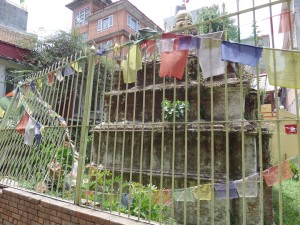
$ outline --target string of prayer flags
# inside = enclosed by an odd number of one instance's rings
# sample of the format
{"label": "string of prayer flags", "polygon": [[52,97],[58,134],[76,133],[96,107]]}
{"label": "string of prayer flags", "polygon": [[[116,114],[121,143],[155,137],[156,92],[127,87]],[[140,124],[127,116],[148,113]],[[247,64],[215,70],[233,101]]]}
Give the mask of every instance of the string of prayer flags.
{"label": "string of prayer flags", "polygon": [[237,197],[239,196],[236,188],[234,182],[230,181],[229,184],[229,186],[226,185],[226,183],[221,183],[223,184],[216,183],[214,184],[215,194],[216,198],[221,199],[226,199],[226,190],[228,187],[229,191],[229,199],[239,198]]}
{"label": "string of prayer flags", "polygon": [[190,188],[186,188],[188,189],[175,189],[172,194],[174,198],[175,201],[179,201],[194,202],[194,199],[192,191]]}
{"label": "string of prayer flags", "polygon": [[49,72],[47,78],[48,78],[47,81],[48,86],[52,86],[54,83],[54,76],[55,72],[54,71],[50,71],[52,72]]}
{"label": "string of prayer flags", "polygon": [[211,184],[204,184],[197,186],[193,188],[192,187],[192,192],[195,198],[195,199],[200,200],[211,200],[212,195],[211,190]]}
{"label": "string of prayer flags", "polygon": [[161,204],[161,203],[165,205],[166,205],[170,204],[171,200],[171,193],[169,189],[165,189],[163,190],[154,190],[153,193],[153,202],[156,204]]}
{"label": "string of prayer flags", "polygon": [[59,69],[55,71],[55,75],[56,79],[60,82],[64,80],[64,75],[63,77],[62,71],[63,70]]}
{"label": "string of prayer flags", "polygon": [[186,62],[188,57],[188,50],[184,50],[180,51],[174,49],[178,49],[178,41],[180,36],[167,33],[169,34],[162,34],[162,38],[167,38],[171,36],[171,37],[176,38],[174,41],[174,46],[173,51],[169,52],[162,52],[161,54],[161,58],[160,71],[159,73],[161,78],[168,76],[176,78],[180,80],[183,78],[185,66],[186,66]]}
{"label": "string of prayer flags", "polygon": [[[249,197],[247,198],[253,197],[257,197],[258,193],[258,186],[257,184],[258,174],[254,174],[254,175],[249,176],[244,179],[244,182],[243,179],[238,180],[234,181],[234,183],[236,187],[237,191],[239,195],[239,197]],[[243,181],[245,184],[245,194],[243,191]]]}
{"label": "string of prayer flags", "polygon": [[25,128],[24,139],[24,144],[31,146],[32,146],[35,135],[35,129],[36,121],[30,116],[29,115],[29,119],[27,124]]}
{"label": "string of prayer flags", "polygon": [[71,66],[70,65],[66,65],[65,69],[64,70],[63,75],[64,77],[69,76],[74,74],[74,72]]}
{"label": "string of prayer flags", "polygon": [[157,44],[159,52],[161,53],[166,52],[172,52],[174,47],[174,40],[176,39],[172,38],[168,38],[166,39],[162,39],[158,40]]}
{"label": "string of prayer flags", "polygon": [[123,60],[121,63],[121,67],[123,72],[123,77],[124,83],[133,83],[136,81],[137,75],[137,71],[141,70],[142,68],[142,56],[141,52],[140,45],[136,44],[131,46],[128,54],[127,55],[127,60]]}
{"label": "string of prayer flags", "polygon": [[261,56],[263,49],[264,48],[253,46],[237,43],[233,43],[226,41],[222,41],[222,52],[221,50],[222,56],[222,60],[224,60],[243,64],[255,67],[257,64]]}
{"label": "string of prayer flags", "polygon": [[279,174],[279,165],[277,165],[263,171],[263,176],[266,183],[269,187],[273,186],[277,184],[281,181],[288,180],[286,179],[291,179],[294,175],[290,167],[290,165],[288,161],[286,160],[281,163],[281,179],[280,181]]}
{"label": "string of prayer flags", "polygon": [[285,50],[269,49],[264,49],[264,53],[269,83],[274,86],[279,86],[289,88],[295,88],[300,89],[300,79],[299,75],[300,67],[300,52],[289,51]]}
{"label": "string of prayer flags", "polygon": [[218,33],[213,33],[208,35],[202,36],[201,37],[201,41],[200,48],[198,54],[198,58],[202,73],[203,78],[207,78],[220,75],[225,73],[225,69],[227,66],[227,61],[222,61],[221,56],[221,46],[222,42],[220,38],[222,37],[223,32],[216,32]]}
{"label": "string of prayer flags", "polygon": [[24,110],[23,116],[21,118],[19,122],[16,127],[16,131],[22,135],[26,134],[25,133],[25,129],[30,117],[26,110]]}

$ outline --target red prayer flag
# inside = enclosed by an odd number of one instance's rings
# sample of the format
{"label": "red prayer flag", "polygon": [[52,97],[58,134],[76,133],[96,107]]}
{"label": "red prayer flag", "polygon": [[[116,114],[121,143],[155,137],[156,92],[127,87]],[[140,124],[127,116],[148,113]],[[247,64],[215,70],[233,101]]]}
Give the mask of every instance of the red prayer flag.
{"label": "red prayer flag", "polygon": [[186,63],[188,56],[189,51],[185,50],[177,51],[178,47],[179,39],[182,35],[177,35],[169,33],[164,33],[166,34],[162,34],[162,38],[176,38],[174,42],[174,47],[172,52],[162,52],[161,55],[160,76],[162,78],[166,76],[174,77],[181,80],[183,76]]}
{"label": "red prayer flag", "polygon": [[[278,165],[277,165],[263,171],[263,176],[266,183],[269,187],[273,186],[279,183],[280,182],[278,173],[279,169]],[[288,161],[283,161],[281,165],[281,173],[282,171],[281,177],[281,181],[288,180],[286,179],[291,179],[294,175],[290,167],[290,165]]]}
{"label": "red prayer flag", "polygon": [[25,129],[28,123],[29,119],[29,115],[26,111],[25,109],[24,114],[20,120],[16,127],[16,131],[20,133],[22,135],[26,134],[25,133]]}
{"label": "red prayer flag", "polygon": [[53,85],[54,81],[55,72],[53,71],[52,71],[48,73],[48,85],[51,86]]}
{"label": "red prayer flag", "polygon": [[295,124],[288,124],[290,125],[285,125],[285,130],[286,134],[297,134],[297,125]]}
{"label": "red prayer flag", "polygon": [[154,52],[156,45],[156,40],[148,40],[144,41],[141,45],[141,49],[146,49],[146,52],[150,54],[152,54]]}
{"label": "red prayer flag", "polygon": [[285,10],[281,13],[280,18],[280,20],[279,31],[277,32],[281,33],[285,33],[290,32],[290,27],[291,23],[290,18],[290,11]]}

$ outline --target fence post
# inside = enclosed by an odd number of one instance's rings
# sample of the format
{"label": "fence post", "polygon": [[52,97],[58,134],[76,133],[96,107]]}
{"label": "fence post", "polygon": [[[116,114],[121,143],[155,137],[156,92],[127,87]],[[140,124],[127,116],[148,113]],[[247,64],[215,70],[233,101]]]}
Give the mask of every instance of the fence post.
{"label": "fence post", "polygon": [[78,169],[76,183],[75,204],[79,205],[81,201],[81,196],[82,178],[84,170],[85,157],[86,153],[86,148],[88,135],[89,123],[90,115],[91,103],[93,84],[93,79],[95,68],[95,64],[96,56],[94,52],[90,52],[88,58],[88,68],[86,84],[86,88],[84,102],[84,109],[82,123],[81,128],[80,143],[79,150]]}

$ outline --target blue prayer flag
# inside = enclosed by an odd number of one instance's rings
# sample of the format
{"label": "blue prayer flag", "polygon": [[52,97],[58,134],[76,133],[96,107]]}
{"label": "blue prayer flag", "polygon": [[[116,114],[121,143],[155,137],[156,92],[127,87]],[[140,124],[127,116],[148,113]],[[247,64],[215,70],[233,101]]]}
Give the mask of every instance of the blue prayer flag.
{"label": "blue prayer flag", "polygon": [[179,37],[178,45],[178,49],[176,50],[189,50],[191,46],[192,41],[192,37],[190,36],[182,36],[184,37]]}
{"label": "blue prayer flag", "polygon": [[30,84],[30,87],[32,91],[35,91],[36,85],[34,80],[32,80]]}
{"label": "blue prayer flag", "polygon": [[263,49],[264,48],[253,46],[237,43],[231,43],[227,41],[223,41],[222,44],[222,60],[223,60],[240,63],[243,64],[255,67],[257,64],[261,56]]}
{"label": "blue prayer flag", "polygon": [[238,198],[239,196],[235,185],[234,182],[230,181],[229,183],[229,187],[225,185],[227,184],[226,183],[222,183],[222,184],[215,183],[214,186],[216,198],[221,199],[226,199],[226,189],[229,188],[229,199],[231,199]]}
{"label": "blue prayer flag", "polygon": [[67,65],[64,70],[63,76],[66,76],[64,77],[69,76],[74,74],[74,72],[70,65]]}

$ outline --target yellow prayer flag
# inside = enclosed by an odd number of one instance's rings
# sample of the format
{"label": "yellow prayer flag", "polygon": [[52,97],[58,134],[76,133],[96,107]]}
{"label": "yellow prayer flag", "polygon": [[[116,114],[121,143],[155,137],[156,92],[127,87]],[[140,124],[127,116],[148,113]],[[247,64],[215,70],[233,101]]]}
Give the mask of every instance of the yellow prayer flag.
{"label": "yellow prayer flag", "polygon": [[75,62],[70,63],[70,65],[74,70],[78,72],[82,72],[84,70],[82,68],[77,61],[73,61]]}
{"label": "yellow prayer flag", "polygon": [[36,82],[36,87],[39,89],[43,88],[42,87],[42,79],[40,78],[41,79],[37,79]]}
{"label": "yellow prayer flag", "polygon": [[193,192],[194,197],[198,200],[211,200],[211,184],[205,184],[198,186],[194,187],[192,192]]}
{"label": "yellow prayer flag", "polygon": [[123,71],[123,75],[124,83],[132,83],[136,81],[137,75],[137,71],[141,69],[142,69],[142,57],[141,50],[139,45],[132,45],[127,56],[127,60],[123,60],[121,64],[121,67]]}
{"label": "yellow prayer flag", "polygon": [[0,118],[3,118],[5,113],[5,112],[0,106]]}
{"label": "yellow prayer flag", "polygon": [[266,68],[269,82],[271,85],[284,87],[289,88],[300,88],[300,78],[299,74],[300,68],[300,52],[287,51],[274,49],[264,49],[264,53],[266,64]]}

